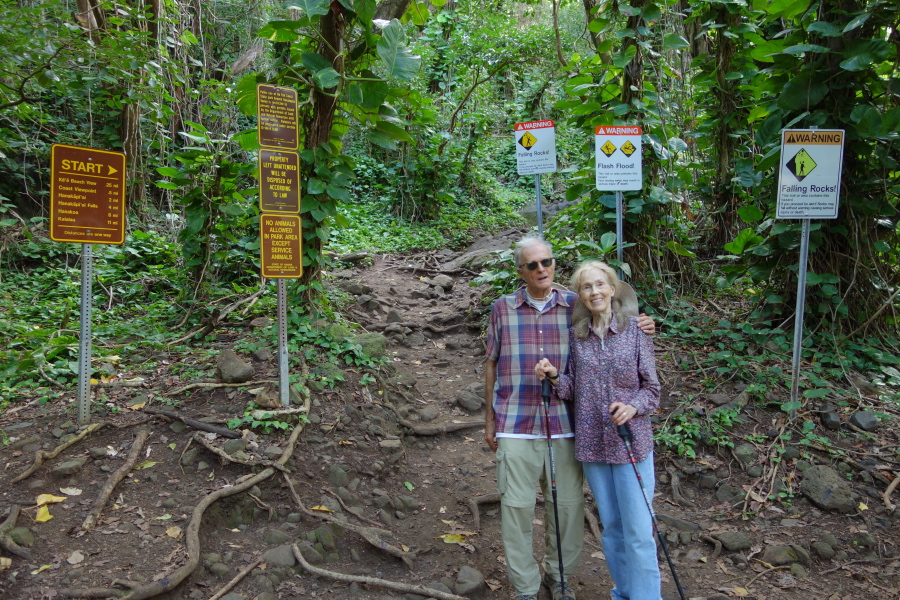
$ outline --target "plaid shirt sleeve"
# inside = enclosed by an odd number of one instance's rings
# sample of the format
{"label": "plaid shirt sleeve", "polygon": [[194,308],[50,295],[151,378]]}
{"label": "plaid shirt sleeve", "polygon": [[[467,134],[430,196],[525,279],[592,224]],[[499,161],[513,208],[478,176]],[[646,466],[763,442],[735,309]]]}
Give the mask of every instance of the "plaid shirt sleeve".
{"label": "plaid shirt sleeve", "polygon": [[[493,394],[496,432],[499,437],[541,438],[546,436],[544,429],[544,413],[540,382],[534,374],[534,367],[541,358],[547,358],[562,371],[568,360],[568,329],[575,297],[572,292],[558,291],[541,313],[525,302],[524,290],[514,293],[500,298],[493,305],[487,335],[487,358],[497,361],[497,380]],[[551,399],[550,419],[552,437],[571,437],[575,433],[566,403]]]}

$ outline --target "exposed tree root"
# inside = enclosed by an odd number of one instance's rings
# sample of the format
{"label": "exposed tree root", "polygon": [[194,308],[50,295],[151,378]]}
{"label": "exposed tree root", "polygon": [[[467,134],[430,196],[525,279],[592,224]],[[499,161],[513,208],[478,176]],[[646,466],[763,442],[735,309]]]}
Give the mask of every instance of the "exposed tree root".
{"label": "exposed tree root", "polygon": [[345,519],[339,519],[327,514],[314,512],[306,508],[288,475],[285,472],[284,477],[295,501],[302,512],[308,516],[336,524],[343,528],[356,533],[375,547],[401,559],[409,568],[413,570],[416,554],[412,552],[407,552],[385,541],[384,537],[391,535],[391,532],[380,528],[358,526],[349,522]]}
{"label": "exposed tree root", "polygon": [[148,407],[141,409],[148,414],[168,417],[168,418],[180,421],[193,428],[212,433],[225,437],[235,439],[241,437],[241,433],[236,431],[206,423],[195,419],[189,418],[172,411]]}
{"label": "exposed tree root", "polygon": [[468,600],[464,597],[419,585],[409,585],[382,579],[364,576],[357,576],[338,573],[318,568],[309,564],[302,555],[297,545],[292,545],[293,552],[300,565],[309,573],[318,576],[349,583],[358,583],[377,586],[399,592],[417,594],[429,598],[434,598],[438,600]]}
{"label": "exposed tree root", "polygon": [[52,459],[71,446],[85,438],[92,433],[109,424],[105,422],[91,424],[74,438],[60,445],[50,452],[43,450],[38,450],[35,455],[35,460],[31,467],[10,481],[16,483],[25,479],[35,472],[46,460]]}
{"label": "exposed tree root", "polygon": [[[187,562],[168,576],[134,589],[122,597],[128,600],[145,600],[173,590],[192,574],[200,562],[200,549],[199,532],[204,512],[217,500],[243,492],[273,476],[278,471],[273,467],[269,467],[257,474],[250,475],[231,486],[221,488],[207,495],[196,505],[185,531],[185,541],[188,558]],[[289,437],[285,451],[277,462],[283,466],[292,456],[296,442],[305,424],[301,422],[294,429]],[[60,594],[67,597],[79,597],[78,590],[59,590]],[[120,596],[119,590],[109,589],[107,596]],[[305,407],[309,408],[310,401],[307,397]]]}
{"label": "exposed tree root", "polygon": [[150,430],[140,429],[137,434],[124,464],[111,474],[95,501],[90,512],[81,525],[81,530],[78,534],[79,536],[91,530],[96,524],[105,506],[116,487],[128,474],[134,467],[138,460],[150,435]]}
{"label": "exposed tree root", "polygon": [[480,528],[480,512],[479,507],[481,504],[496,503],[500,502],[501,498],[499,493],[491,494],[480,496],[471,499],[468,503],[468,507],[474,518],[474,528],[477,532]]}
{"label": "exposed tree root", "polygon": [[336,498],[341,505],[348,513],[352,514],[359,519],[372,525],[379,528],[382,527],[380,523],[373,521],[363,516],[359,510],[352,507],[347,506],[342,498],[331,490],[325,489],[323,487],[323,491]]}
{"label": "exposed tree root", "polygon": [[220,457],[223,461],[232,462],[249,466],[262,466],[274,468],[280,471],[289,472],[291,471],[277,461],[263,460],[244,460],[230,455],[207,440],[199,433],[195,433],[192,439],[214,454]]}
{"label": "exposed tree root", "polygon": [[235,387],[241,387],[254,386],[269,383],[278,383],[278,380],[262,380],[258,381],[252,381],[244,383],[228,383],[206,382],[197,382],[174,390],[165,394],[169,396],[173,396],[193,389],[213,389]]}
{"label": "exposed tree root", "polygon": [[232,589],[245,577],[257,567],[263,561],[262,557],[259,557],[243,569],[231,580],[227,583],[217,592],[208,599],[211,600],[218,600],[226,594]]}
{"label": "exposed tree root", "polygon": [[585,519],[587,520],[590,529],[598,544],[602,544],[601,530],[597,516],[593,510],[585,510]]}
{"label": "exposed tree root", "polygon": [[20,509],[18,505],[12,504],[10,507],[8,515],[6,519],[0,526],[0,547],[9,553],[27,560],[31,559],[30,551],[18,545],[8,534],[11,530],[15,528]]}
{"label": "exposed tree root", "polygon": [[666,470],[670,477],[670,481],[672,492],[672,496],[676,503],[682,506],[691,506],[693,503],[684,498],[680,492],[678,472],[673,468],[669,466]]}
{"label": "exposed tree root", "polygon": [[720,556],[723,546],[721,541],[710,536],[702,535],[699,540],[712,544],[714,546],[714,550],[712,554],[707,559],[711,561],[716,559]]}
{"label": "exposed tree root", "polygon": [[415,435],[422,436],[434,436],[463,430],[478,427],[484,427],[484,420],[456,423],[449,423],[442,425],[417,425],[401,417],[397,409],[388,403],[381,403],[380,405],[392,410],[397,418],[398,423],[411,430]]}
{"label": "exposed tree root", "polygon": [[890,502],[890,497],[893,492],[900,483],[900,476],[897,476],[888,486],[884,493],[882,497],[885,505],[888,511],[893,512],[896,507]]}

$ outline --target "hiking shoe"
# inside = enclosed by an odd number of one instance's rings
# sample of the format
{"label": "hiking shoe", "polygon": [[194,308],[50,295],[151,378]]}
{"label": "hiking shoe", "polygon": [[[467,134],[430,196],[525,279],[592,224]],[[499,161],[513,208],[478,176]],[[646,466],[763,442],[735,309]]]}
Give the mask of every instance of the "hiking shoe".
{"label": "hiking shoe", "polygon": [[515,596],[515,600],[537,600],[537,596],[534,594],[523,594]]}
{"label": "hiking shoe", "polygon": [[551,592],[552,600],[576,600],[574,592],[570,585],[565,585],[565,590],[560,583],[556,581],[549,575],[545,573],[542,582]]}

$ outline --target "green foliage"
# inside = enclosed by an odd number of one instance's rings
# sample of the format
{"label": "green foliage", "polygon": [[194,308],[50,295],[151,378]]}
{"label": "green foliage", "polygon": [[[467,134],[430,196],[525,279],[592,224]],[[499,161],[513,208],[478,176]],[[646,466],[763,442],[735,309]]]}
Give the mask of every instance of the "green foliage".
{"label": "green foliage", "polygon": [[668,448],[677,454],[693,458],[697,458],[697,451],[701,443],[710,448],[724,447],[731,448],[735,445],[731,438],[730,430],[738,423],[742,422],[738,409],[719,410],[706,417],[698,417],[688,410],[682,409],[675,410],[654,435],[656,442]]}
{"label": "green foliage", "polygon": [[[261,418],[254,418],[253,413],[261,409],[255,403],[251,402],[247,405],[243,416],[234,418],[227,421],[227,425],[229,429],[237,429],[243,427],[248,427],[252,429],[258,429],[267,435],[277,431],[286,431],[292,428],[291,423],[287,420],[282,419],[277,415],[264,414]],[[298,417],[303,422],[308,422],[307,416],[302,415],[291,415],[290,418]]]}

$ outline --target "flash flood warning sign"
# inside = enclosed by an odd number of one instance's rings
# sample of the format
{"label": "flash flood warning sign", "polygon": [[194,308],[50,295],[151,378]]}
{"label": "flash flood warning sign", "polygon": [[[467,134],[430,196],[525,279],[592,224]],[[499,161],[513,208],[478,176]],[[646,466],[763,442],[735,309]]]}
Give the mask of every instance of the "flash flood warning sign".
{"label": "flash flood warning sign", "polygon": [[844,130],[783,130],[776,217],[780,219],[837,219],[838,211],[844,140]]}

